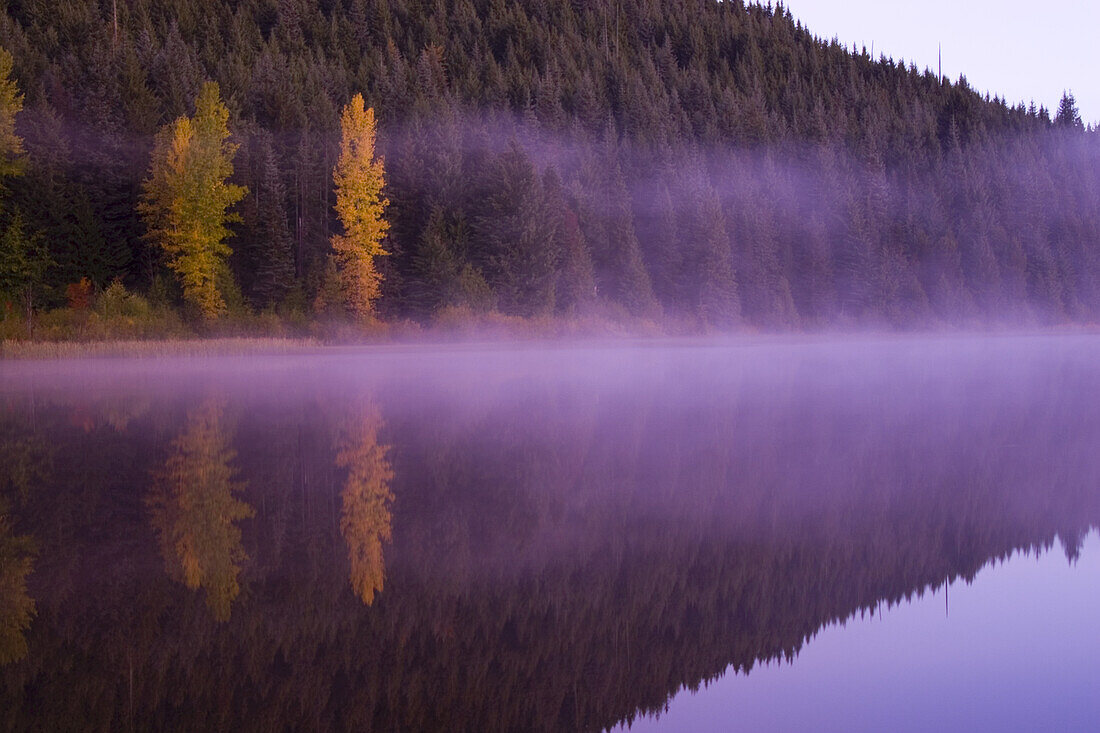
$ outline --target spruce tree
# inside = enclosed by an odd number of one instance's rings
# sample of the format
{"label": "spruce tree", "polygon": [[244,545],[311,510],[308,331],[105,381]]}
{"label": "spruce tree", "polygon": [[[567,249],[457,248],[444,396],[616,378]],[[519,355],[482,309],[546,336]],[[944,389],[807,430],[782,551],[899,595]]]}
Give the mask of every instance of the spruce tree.
{"label": "spruce tree", "polygon": [[506,313],[524,316],[544,315],[553,310],[555,271],[560,259],[553,233],[546,223],[546,206],[539,178],[532,163],[514,140],[508,150],[494,161],[486,194],[481,210],[474,223],[474,232],[480,244],[487,280],[496,293],[499,307]]}
{"label": "spruce tree", "polygon": [[244,247],[246,270],[252,275],[248,291],[249,297],[257,307],[266,308],[276,306],[284,300],[294,281],[293,243],[287,218],[285,187],[281,178],[277,156],[269,133],[262,131],[253,138],[249,157],[251,165],[251,193],[247,198],[243,217],[246,231]]}

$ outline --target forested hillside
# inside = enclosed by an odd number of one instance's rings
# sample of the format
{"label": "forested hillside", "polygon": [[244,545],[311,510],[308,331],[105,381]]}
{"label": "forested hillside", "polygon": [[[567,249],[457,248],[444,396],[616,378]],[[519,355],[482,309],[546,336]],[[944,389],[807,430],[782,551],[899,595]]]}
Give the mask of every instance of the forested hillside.
{"label": "forested hillside", "polygon": [[323,302],[332,236],[341,233],[332,174],[340,152],[340,111],[359,92],[378,115],[377,146],[385,161],[388,232],[380,258],[379,315],[427,322],[447,307],[528,317],[598,313],[711,327],[800,328],[854,325],[1092,322],[1100,313],[1100,148],[1067,95],[1056,114],[983,97],[965,83],[816,39],[783,9],[707,0],[75,0],[7,0],[0,18],[0,44],[14,55],[13,77],[26,99],[15,125],[27,152],[25,174],[5,182],[4,224],[39,233],[49,261],[36,286],[40,303],[60,306],[83,276],[100,291],[116,279],[162,303],[180,302],[181,293],[137,210],[157,130],[192,112],[204,82],[216,80],[228,107],[235,183],[248,188],[228,242],[238,294],[228,297],[230,308],[310,313]]}

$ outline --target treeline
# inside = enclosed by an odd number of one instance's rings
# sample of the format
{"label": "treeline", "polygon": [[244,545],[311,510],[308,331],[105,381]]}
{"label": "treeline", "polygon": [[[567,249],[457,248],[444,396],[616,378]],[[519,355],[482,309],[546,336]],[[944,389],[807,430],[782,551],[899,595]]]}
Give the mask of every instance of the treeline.
{"label": "treeline", "polygon": [[237,207],[230,266],[241,295],[229,308],[309,312],[325,301],[334,237],[342,235],[332,174],[340,152],[340,111],[358,91],[378,113],[378,146],[385,159],[389,223],[376,310],[385,317],[430,321],[448,307],[529,317],[597,312],[715,327],[791,328],[829,325],[1092,321],[1100,311],[1097,142],[1067,94],[1057,113],[983,97],[966,84],[815,38],[783,8],[714,1],[420,0],[248,0],[226,3],[209,0],[9,0],[0,19],[0,43],[15,55],[14,75],[27,100],[16,127],[27,149],[27,171],[12,182],[8,222],[18,213],[49,252],[40,298],[61,305],[68,286],[86,276],[97,290],[117,279],[163,303],[183,297],[137,211],[157,129],[188,114],[205,81],[216,81],[225,97],[234,144],[233,181],[250,191]]}

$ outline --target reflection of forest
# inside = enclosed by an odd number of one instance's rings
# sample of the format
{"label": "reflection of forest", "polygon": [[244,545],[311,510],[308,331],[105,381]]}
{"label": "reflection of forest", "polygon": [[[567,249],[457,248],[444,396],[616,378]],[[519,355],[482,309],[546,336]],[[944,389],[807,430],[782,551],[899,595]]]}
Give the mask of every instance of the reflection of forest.
{"label": "reflection of forest", "polygon": [[[986,563],[1021,549],[1049,548],[1060,536],[1069,555],[1100,518],[1100,456],[1092,447],[1100,433],[1100,415],[1079,408],[1074,397],[1097,387],[1070,373],[1027,402],[981,382],[940,386],[911,401],[793,388],[780,397],[733,389],[720,402],[706,389],[589,394],[556,386],[539,393],[450,394],[443,389],[361,411],[324,392],[274,405],[264,401],[215,404],[186,393],[120,421],[85,405],[79,422],[67,400],[37,406],[36,425],[56,446],[50,472],[13,514],[14,530],[34,538],[40,555],[29,583],[40,610],[27,634],[29,658],[0,668],[0,728],[210,730],[566,730],[602,728],[662,705],[678,688],[768,660],[792,656],[823,625],[975,573]],[[157,547],[190,533],[216,535],[214,560],[197,551],[194,567],[223,567],[229,556],[235,600],[230,618],[167,575]],[[180,504],[151,528],[141,497],[151,474],[176,476],[200,470],[175,455],[201,456],[219,525],[187,517]],[[233,496],[230,464],[245,481],[255,517],[247,521]]]}

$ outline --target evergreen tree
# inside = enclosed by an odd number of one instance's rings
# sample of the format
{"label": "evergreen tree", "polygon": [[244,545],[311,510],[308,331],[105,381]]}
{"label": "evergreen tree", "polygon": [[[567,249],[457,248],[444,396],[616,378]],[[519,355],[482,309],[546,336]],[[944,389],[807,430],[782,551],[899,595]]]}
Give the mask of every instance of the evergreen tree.
{"label": "evergreen tree", "polygon": [[251,172],[251,193],[245,201],[243,217],[245,233],[241,248],[245,258],[244,270],[251,276],[248,297],[257,307],[266,308],[277,305],[283,301],[294,282],[293,244],[287,217],[286,190],[281,178],[277,156],[269,133],[262,131],[253,138],[249,153]]}
{"label": "evergreen tree", "polygon": [[39,235],[28,233],[21,213],[17,212],[4,223],[0,232],[0,296],[21,305],[29,336],[33,326],[32,321],[37,296],[42,292],[47,269],[52,263]]}
{"label": "evergreen tree", "polygon": [[711,327],[728,328],[736,324],[740,317],[740,305],[737,286],[733,269],[729,235],[724,214],[715,193],[702,186],[697,192],[695,205],[685,223],[684,240],[689,243],[690,261],[686,283],[696,315],[703,324]]}
{"label": "evergreen tree", "polygon": [[633,315],[653,315],[658,307],[653,294],[649,276],[644,267],[634,228],[629,198],[617,152],[618,148],[613,127],[606,128],[600,152],[587,160],[582,171],[579,196],[583,201],[579,217],[584,236],[592,251],[593,266],[597,291],[601,298],[620,305]]}
{"label": "evergreen tree", "polygon": [[1067,91],[1061,99],[1055,119],[1055,123],[1060,126],[1079,130],[1083,128],[1083,123],[1079,113],[1074,95]]}
{"label": "evergreen tree", "polygon": [[554,308],[555,272],[560,259],[552,229],[548,227],[541,183],[533,165],[514,140],[508,150],[494,161],[482,207],[474,223],[475,237],[479,240],[482,263],[489,284],[497,295],[498,305],[503,312],[523,316],[546,315]]}
{"label": "evergreen tree", "polygon": [[566,199],[562,183],[555,169],[550,167],[542,178],[548,230],[553,241],[552,248],[557,254],[558,260],[554,285],[555,312],[566,316],[578,314],[588,308],[594,300],[595,290],[592,261],[575,212]]}
{"label": "evergreen tree", "polygon": [[[101,288],[127,273],[132,256],[125,240],[108,241],[103,234],[100,220],[83,183],[67,175],[71,154],[71,147],[60,116],[47,105],[37,105],[22,112],[21,126],[26,132],[27,165],[24,177],[15,191],[14,202],[26,214],[28,228],[40,232],[54,266],[48,273],[47,286],[57,293],[86,276]],[[43,201],[52,202],[47,206],[40,205]]]}
{"label": "evergreen tree", "polygon": [[407,300],[411,313],[423,320],[428,319],[444,306],[464,304],[459,279],[461,264],[456,254],[453,227],[448,226],[445,213],[439,205],[432,209],[427,225],[424,229],[412,263],[411,274],[407,284]]}

